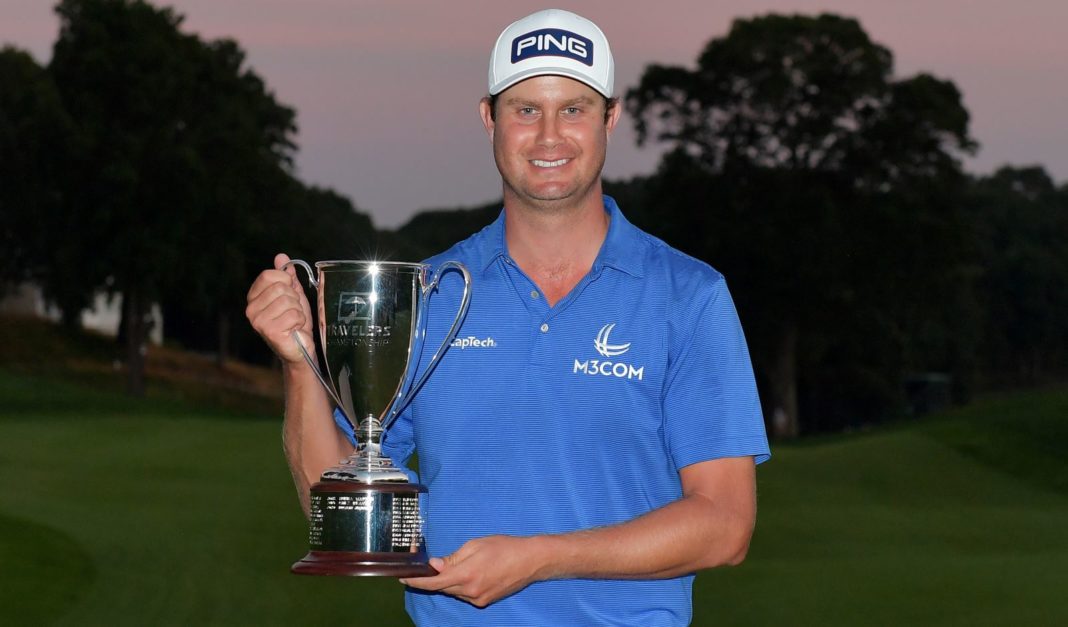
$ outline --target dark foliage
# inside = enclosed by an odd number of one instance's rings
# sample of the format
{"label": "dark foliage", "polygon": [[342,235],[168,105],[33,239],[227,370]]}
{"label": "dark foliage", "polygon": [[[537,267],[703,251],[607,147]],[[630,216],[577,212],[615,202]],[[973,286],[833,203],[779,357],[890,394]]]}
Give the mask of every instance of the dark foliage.
{"label": "dark foliage", "polygon": [[[1068,372],[1068,190],[1057,186],[1041,167],[1006,167],[989,176],[970,178],[961,173],[960,157],[976,149],[961,94],[952,82],[925,74],[897,78],[891,52],[869,38],[857,21],[839,16],[769,15],[735,21],[729,33],[709,42],[692,68],[650,65],[624,99],[642,141],[665,142],[668,148],[655,174],[603,184],[634,223],[725,273],[740,312],[772,430],[782,436],[847,428],[927,409],[944,398],[963,400],[983,386],[1040,383]],[[296,112],[278,101],[233,40],[205,41],[181,30],[182,16],[139,0],[63,0],[57,5],[61,28],[51,64],[43,69],[26,52],[0,49],[0,283],[34,279],[73,325],[95,291],[121,293],[127,305],[128,361],[136,366],[148,304],[163,303],[167,339],[206,352],[264,362],[272,357],[242,316],[248,286],[279,251],[310,261],[366,257],[414,262],[439,253],[491,223],[501,212],[500,200],[477,207],[426,210],[395,231],[376,231],[369,217],[333,190],[305,186],[292,172]]]}

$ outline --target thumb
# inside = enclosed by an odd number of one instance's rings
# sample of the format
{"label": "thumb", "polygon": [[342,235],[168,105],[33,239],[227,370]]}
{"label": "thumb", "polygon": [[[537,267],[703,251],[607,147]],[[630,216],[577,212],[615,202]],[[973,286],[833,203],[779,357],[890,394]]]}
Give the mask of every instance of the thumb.
{"label": "thumb", "polygon": [[[298,276],[296,265],[292,265],[284,269],[291,276],[291,285],[296,290],[307,315],[311,315],[310,305]],[[288,263],[292,260],[286,253],[277,253],[274,258],[274,269],[281,270]],[[308,278],[314,282],[314,277],[308,269],[309,274]]]}
{"label": "thumb", "polygon": [[444,559],[437,557],[431,557],[429,560],[429,565],[433,568],[440,573],[444,571],[448,565],[448,562]]}

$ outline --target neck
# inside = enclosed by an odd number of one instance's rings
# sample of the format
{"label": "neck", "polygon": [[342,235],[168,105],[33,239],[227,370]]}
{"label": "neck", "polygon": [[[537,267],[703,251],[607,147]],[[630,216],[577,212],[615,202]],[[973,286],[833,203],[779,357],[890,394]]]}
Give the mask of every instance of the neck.
{"label": "neck", "polygon": [[598,185],[597,193],[589,195],[588,200],[568,207],[528,207],[516,202],[510,203],[505,199],[505,238],[510,256],[527,275],[535,282],[551,306],[561,299],[589,272],[607,234],[609,219],[604,210],[602,197]]}

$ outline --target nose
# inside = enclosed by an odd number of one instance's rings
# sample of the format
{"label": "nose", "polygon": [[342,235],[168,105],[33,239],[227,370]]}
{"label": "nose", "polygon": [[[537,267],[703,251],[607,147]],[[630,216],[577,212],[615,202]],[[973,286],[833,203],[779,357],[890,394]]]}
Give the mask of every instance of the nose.
{"label": "nose", "polygon": [[538,145],[548,148],[552,148],[558,145],[563,141],[559,133],[558,121],[555,116],[550,115],[541,118],[537,141]]}

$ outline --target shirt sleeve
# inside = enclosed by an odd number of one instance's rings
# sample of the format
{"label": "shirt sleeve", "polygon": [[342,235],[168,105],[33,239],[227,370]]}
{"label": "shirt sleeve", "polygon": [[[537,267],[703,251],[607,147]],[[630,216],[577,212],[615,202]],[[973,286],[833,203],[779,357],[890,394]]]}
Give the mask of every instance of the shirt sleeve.
{"label": "shirt sleeve", "polygon": [[676,467],[681,468],[699,462],[724,457],[755,456],[757,464],[767,460],[770,453],[750,358],[738,316],[724,279],[719,275],[703,299],[699,300],[689,314],[681,317],[672,342],[663,403],[665,440]]}

